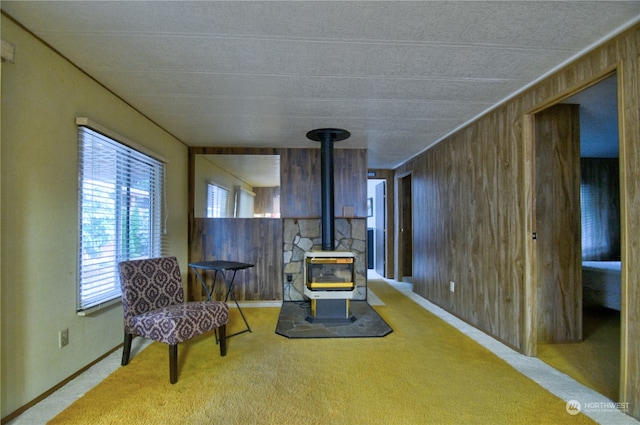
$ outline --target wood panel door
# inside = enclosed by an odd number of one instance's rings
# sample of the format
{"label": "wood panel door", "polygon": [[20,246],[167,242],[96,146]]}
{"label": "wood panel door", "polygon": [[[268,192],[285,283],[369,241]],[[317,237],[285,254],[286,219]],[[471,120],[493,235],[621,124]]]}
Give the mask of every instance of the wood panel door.
{"label": "wood panel door", "polygon": [[412,176],[409,174],[400,179],[399,189],[400,223],[400,239],[399,248],[401,252],[399,267],[399,281],[412,281],[413,271],[413,247],[412,188]]}
{"label": "wood panel door", "polygon": [[561,342],[582,340],[582,288],[581,263],[580,171],[580,150],[578,105],[558,104],[535,115],[536,187],[535,193],[537,276],[537,334],[539,342]]}

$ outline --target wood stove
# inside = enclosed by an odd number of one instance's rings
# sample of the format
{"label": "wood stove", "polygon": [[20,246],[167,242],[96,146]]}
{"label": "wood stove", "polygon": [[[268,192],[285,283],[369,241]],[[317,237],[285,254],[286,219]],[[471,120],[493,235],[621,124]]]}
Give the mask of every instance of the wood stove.
{"label": "wood stove", "polygon": [[305,280],[306,286],[311,292],[316,291],[352,291],[355,287],[354,280],[354,263],[355,255],[351,252],[329,251],[310,251],[305,254]]}
{"label": "wood stove", "polygon": [[310,130],[307,134],[307,138],[321,143],[321,190],[322,212],[322,251],[310,251],[305,253],[304,282],[304,293],[311,301],[311,319],[336,320],[350,319],[350,301],[356,292],[355,273],[355,253],[347,251],[336,251],[334,237],[334,199],[333,146],[334,142],[342,141],[351,136],[347,130],[328,128]]}
{"label": "wood stove", "polygon": [[315,319],[350,319],[350,301],[354,296],[356,291],[355,274],[355,253],[347,251],[310,251],[305,253],[304,270],[304,294],[310,299],[311,307],[311,317]]}

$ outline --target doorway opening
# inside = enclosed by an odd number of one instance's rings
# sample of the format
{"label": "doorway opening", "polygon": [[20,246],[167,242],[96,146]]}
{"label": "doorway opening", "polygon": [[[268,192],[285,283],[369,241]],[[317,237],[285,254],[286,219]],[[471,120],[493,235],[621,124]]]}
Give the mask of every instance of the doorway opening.
{"label": "doorway opening", "polygon": [[[615,74],[536,115],[536,211],[538,294],[538,342],[537,357],[585,385],[616,401],[619,397],[620,375],[621,280],[620,201],[617,78]],[[552,170],[552,160],[539,150],[546,147],[540,144],[541,133],[545,132],[561,146],[554,154],[561,152],[563,165]],[[571,199],[567,200],[550,188],[547,175],[564,175],[563,190]],[[575,246],[562,245],[569,240],[576,241],[565,233],[568,226],[577,226],[579,238]],[[561,215],[563,231],[544,224],[545,216],[556,222]],[[571,141],[574,127],[578,129],[578,151],[566,147]],[[556,242],[550,242],[544,231],[556,233]],[[567,164],[574,164],[579,173],[569,171]],[[567,320],[563,323],[556,319],[561,314]],[[553,262],[562,264],[561,270],[554,267]]]}
{"label": "doorway opening", "polygon": [[386,277],[386,219],[386,179],[374,179],[368,179],[367,202],[367,224],[368,246],[368,270],[373,270],[382,277]]}

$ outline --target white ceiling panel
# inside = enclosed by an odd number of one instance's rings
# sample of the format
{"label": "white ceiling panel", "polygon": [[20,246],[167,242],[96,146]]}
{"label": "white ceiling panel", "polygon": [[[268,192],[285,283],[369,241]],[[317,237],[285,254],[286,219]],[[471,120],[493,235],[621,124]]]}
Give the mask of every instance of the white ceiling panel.
{"label": "white ceiling panel", "polygon": [[346,128],[353,136],[336,147],[340,148],[367,148],[370,168],[392,168],[438,142],[443,137],[589,47],[639,19],[640,1],[448,1],[378,2],[124,1],[1,1],[2,10],[122,98],[190,146],[227,146],[318,147],[304,137],[309,130],[322,127]]}

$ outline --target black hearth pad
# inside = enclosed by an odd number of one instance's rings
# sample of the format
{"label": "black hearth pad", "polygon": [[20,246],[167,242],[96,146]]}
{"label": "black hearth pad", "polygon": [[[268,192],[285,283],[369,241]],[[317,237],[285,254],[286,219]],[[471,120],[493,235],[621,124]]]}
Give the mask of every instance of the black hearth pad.
{"label": "black hearth pad", "polygon": [[351,313],[355,320],[335,321],[329,321],[315,320],[311,323],[307,320],[309,315],[309,303],[299,302],[283,302],[276,329],[277,334],[290,338],[346,338],[369,337],[383,337],[393,331],[366,301],[351,301]]}

